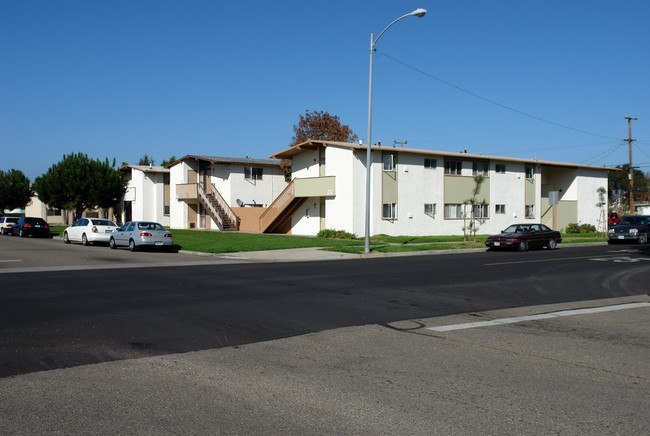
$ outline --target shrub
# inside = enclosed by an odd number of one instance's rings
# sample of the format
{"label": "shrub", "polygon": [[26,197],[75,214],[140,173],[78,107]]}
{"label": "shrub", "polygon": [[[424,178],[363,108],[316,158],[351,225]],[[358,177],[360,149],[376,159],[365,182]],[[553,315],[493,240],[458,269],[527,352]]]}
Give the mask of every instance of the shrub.
{"label": "shrub", "polygon": [[586,224],[570,223],[566,228],[566,233],[592,233],[596,232],[596,230],[595,226],[590,224]]}
{"label": "shrub", "polygon": [[343,239],[356,239],[356,235],[342,230],[324,229],[319,232],[317,236],[322,238]]}

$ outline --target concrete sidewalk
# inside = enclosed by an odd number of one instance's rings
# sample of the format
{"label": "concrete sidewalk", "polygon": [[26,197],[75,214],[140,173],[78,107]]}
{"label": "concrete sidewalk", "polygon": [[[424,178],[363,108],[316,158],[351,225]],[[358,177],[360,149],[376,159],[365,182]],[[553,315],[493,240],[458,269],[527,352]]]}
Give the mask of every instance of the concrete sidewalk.
{"label": "concrete sidewalk", "polygon": [[[225,253],[207,253],[181,250],[179,253],[234,261],[249,262],[288,262],[311,261],[346,260],[353,259],[372,259],[390,257],[398,257],[432,255],[443,255],[460,253],[481,252],[486,252],[488,248],[448,249],[386,253],[374,252],[369,254],[361,253],[363,254],[344,253],[324,250],[320,247],[303,248]],[[604,242],[594,242],[590,243],[565,244],[557,247],[561,249],[598,245],[608,245]]]}

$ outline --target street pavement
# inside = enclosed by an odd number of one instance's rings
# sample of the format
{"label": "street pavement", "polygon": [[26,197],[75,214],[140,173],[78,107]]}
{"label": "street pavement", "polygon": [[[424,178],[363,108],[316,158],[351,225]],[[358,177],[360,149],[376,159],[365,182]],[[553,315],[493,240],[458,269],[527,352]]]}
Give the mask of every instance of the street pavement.
{"label": "street pavement", "polygon": [[[103,362],[0,378],[0,435],[65,434],[242,434],[355,434],[402,435],[473,434],[646,434],[650,424],[647,411],[650,406],[650,306],[638,306],[628,309],[586,313],[461,330],[437,331],[431,328],[483,321],[493,321],[581,308],[607,308],[628,303],[650,303],[648,293],[593,300],[580,298],[584,291],[578,284],[574,290],[576,300],[495,310],[476,310],[438,317],[405,319],[386,323],[363,323],[259,342],[181,353]],[[169,255],[184,265],[217,265],[361,259],[431,254],[454,256],[454,252],[353,255],[310,249],[234,253],[210,256],[187,252],[141,257],[132,268],[172,265]],[[621,270],[611,278],[625,281],[624,271],[644,275],[647,252],[627,255],[623,246],[620,254],[603,255],[590,264],[621,265]],[[71,247],[87,260],[86,268],[122,268],[117,258],[100,260],[106,253],[87,247]],[[551,292],[541,275],[533,274],[521,285],[540,295]],[[575,246],[563,245],[560,258],[580,257],[581,251]],[[405,290],[404,300],[393,303],[396,307],[416,298],[415,288]],[[106,250],[120,259],[133,259],[133,252]],[[475,305],[484,300],[479,288],[471,293]],[[14,266],[0,265],[0,272],[21,272]],[[533,257],[510,256],[513,263],[530,261]],[[71,268],[59,258],[54,270]],[[499,280],[489,281],[490,292],[497,291]],[[61,326],[51,322],[51,335],[56,335]],[[398,277],[383,286],[400,286]],[[453,285],[445,285],[446,295],[453,295]],[[25,328],[26,338],[35,333]],[[291,300],[297,308],[304,302]],[[438,277],[430,277],[433,288]]]}
{"label": "street pavement", "polygon": [[55,434],[148,434],[163,435],[194,434],[262,434],[439,435],[494,434],[609,434],[632,435],[647,434],[650,379],[648,364],[649,311],[648,307],[467,330],[436,333],[424,328],[485,319],[494,319],[582,307],[597,307],[648,300],[647,295],[568,304],[548,305],[398,322],[386,325],[370,324],[233,347],[81,366],[0,379],[0,435]]}

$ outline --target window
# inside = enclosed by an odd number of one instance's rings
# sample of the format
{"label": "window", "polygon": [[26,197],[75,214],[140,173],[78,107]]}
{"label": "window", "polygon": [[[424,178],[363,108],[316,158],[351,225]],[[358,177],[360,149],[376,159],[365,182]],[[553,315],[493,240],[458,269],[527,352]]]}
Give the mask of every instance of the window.
{"label": "window", "polygon": [[484,204],[480,204],[478,205],[474,205],[473,208],[473,213],[474,218],[488,218],[489,206],[489,205]]}
{"label": "window", "polygon": [[531,179],[531,181],[534,177],[534,168],[531,166],[527,166],[526,165],[525,170],[526,179]]}
{"label": "window", "polygon": [[445,174],[450,175],[461,175],[462,163],[461,161],[451,161],[445,160]]}
{"label": "window", "polygon": [[424,168],[433,169],[437,168],[437,160],[435,159],[425,158],[424,161]]}
{"label": "window", "polygon": [[61,211],[60,209],[56,209],[48,208],[46,211],[46,216],[61,216]]}
{"label": "window", "polygon": [[396,204],[394,203],[383,203],[382,219],[391,220],[397,219],[396,218]]}
{"label": "window", "polygon": [[164,213],[163,211],[164,216],[169,216],[170,214],[170,206],[168,205],[164,205]]}
{"label": "window", "polygon": [[525,210],[525,218],[528,219],[533,219],[535,218],[534,205],[526,205]]}
{"label": "window", "polygon": [[394,171],[395,166],[394,163],[394,155],[392,154],[384,154],[383,157],[383,171]]}
{"label": "window", "polygon": [[436,204],[424,204],[424,213],[429,216],[433,218],[435,218],[436,210]]}
{"label": "window", "polygon": [[474,176],[479,175],[488,176],[489,168],[489,164],[484,162],[474,162],[472,165],[472,173]]}
{"label": "window", "polygon": [[506,170],[506,165],[504,164],[496,164],[495,167],[495,171],[496,173],[500,173],[505,174]]}
{"label": "window", "polygon": [[444,217],[446,219],[454,219],[463,218],[462,208],[462,204],[445,204]]}
{"label": "window", "polygon": [[495,207],[495,213],[498,214],[505,214],[506,212],[506,205],[504,204],[496,204]]}
{"label": "window", "polygon": [[262,180],[263,172],[263,168],[247,167],[245,167],[244,170],[245,179],[254,180]]}

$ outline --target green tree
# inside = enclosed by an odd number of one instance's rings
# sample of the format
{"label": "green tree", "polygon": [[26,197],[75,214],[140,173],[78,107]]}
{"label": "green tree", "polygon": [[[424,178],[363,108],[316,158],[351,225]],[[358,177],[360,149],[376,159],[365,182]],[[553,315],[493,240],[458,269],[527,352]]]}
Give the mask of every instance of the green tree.
{"label": "green tree", "polygon": [[169,159],[165,160],[160,164],[163,166],[165,166],[176,161],[177,159],[175,155],[172,155]]}
{"label": "green tree", "polygon": [[30,181],[21,170],[12,169],[6,172],[0,170],[0,215],[6,209],[24,208],[30,201],[34,193],[30,185]]}
{"label": "green tree", "polygon": [[[630,191],[629,168],[629,164],[618,165],[615,170],[609,171],[608,178],[608,188],[611,203],[614,203],[618,208],[625,204],[629,205]],[[634,181],[634,190],[633,194],[636,201],[648,198],[650,181],[650,175],[646,174],[639,170],[633,169]]]}
{"label": "green tree", "polygon": [[155,161],[145,153],[145,155],[138,161],[138,165],[155,165]]}
{"label": "green tree", "polygon": [[355,142],[359,138],[353,132],[348,125],[342,125],[338,116],[331,116],[328,112],[320,111],[315,111],[311,112],[307,110],[304,115],[300,115],[299,123],[293,127],[294,131],[294,136],[290,145],[291,146],[310,140],[325,140],[341,142]]}
{"label": "green tree", "polygon": [[36,179],[33,186],[40,199],[51,207],[70,210],[74,210],[76,218],[80,217],[85,209],[92,208],[97,206],[105,208],[114,205],[126,192],[127,183],[115,167],[115,159],[111,167],[107,158],[104,162],[97,160],[91,160],[86,154],[78,153],[64,156],[62,160],[53,166],[43,175]]}
{"label": "green tree", "polygon": [[472,197],[464,201],[464,205],[470,205],[471,209],[470,216],[470,225],[462,227],[464,231],[469,230],[471,236],[473,236],[473,242],[476,242],[476,233],[480,225],[486,222],[484,218],[476,216],[477,206],[487,206],[486,200],[479,201],[478,196],[481,190],[481,186],[485,180],[484,176],[479,174],[474,177],[474,186],[472,190]]}

